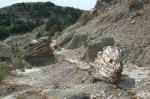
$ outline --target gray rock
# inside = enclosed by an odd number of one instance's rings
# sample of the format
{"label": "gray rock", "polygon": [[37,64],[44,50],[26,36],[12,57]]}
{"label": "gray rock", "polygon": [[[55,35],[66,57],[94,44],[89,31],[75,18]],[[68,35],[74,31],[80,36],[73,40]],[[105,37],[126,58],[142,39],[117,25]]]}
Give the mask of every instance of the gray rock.
{"label": "gray rock", "polygon": [[87,37],[88,37],[87,33],[77,33],[79,34],[75,34],[72,38],[72,39],[69,43],[67,48],[72,49],[78,48],[82,46],[82,45],[86,45],[87,41]]}
{"label": "gray rock", "polygon": [[149,58],[150,60],[150,47],[147,47],[146,49],[145,47],[144,54],[139,60],[139,62],[142,58],[143,60],[142,62],[141,60],[141,65],[144,66],[148,66],[149,68],[150,62]]}
{"label": "gray rock", "polygon": [[94,61],[96,56],[97,56],[97,52],[99,51],[103,51],[102,50],[105,46],[109,46],[114,45],[115,42],[113,38],[104,38],[102,39],[97,41],[93,41],[88,44],[88,47],[82,59],[88,62],[93,62]]}
{"label": "gray rock", "polygon": [[69,40],[70,42],[74,34],[74,32],[70,32],[72,33],[65,33],[58,38],[57,40],[57,44],[62,47],[64,47],[68,42],[69,44]]}

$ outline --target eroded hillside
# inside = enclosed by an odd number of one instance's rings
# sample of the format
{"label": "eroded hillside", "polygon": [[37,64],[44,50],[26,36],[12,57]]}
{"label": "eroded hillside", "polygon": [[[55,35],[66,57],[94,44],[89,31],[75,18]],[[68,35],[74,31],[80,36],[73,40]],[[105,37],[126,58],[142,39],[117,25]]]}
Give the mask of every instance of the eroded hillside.
{"label": "eroded hillside", "polygon": [[63,35],[58,39],[58,43],[66,48],[70,48],[72,49],[79,48],[84,45],[85,49],[86,50],[92,43],[100,41],[101,39],[108,38],[114,42],[115,40],[114,44],[119,46],[122,47],[126,58],[125,62],[134,63],[140,66],[148,66],[150,65],[149,60],[150,60],[149,53],[150,35],[149,31],[150,21],[150,8],[149,1],[147,0],[130,0],[132,1],[124,0],[110,0],[110,2],[106,0],[102,1],[98,0],[97,3],[96,8],[90,13],[94,14],[92,19],[88,21],[89,22],[84,25],[80,25],[80,22],[79,22],[73,26],[72,26],[64,31],[64,35]]}

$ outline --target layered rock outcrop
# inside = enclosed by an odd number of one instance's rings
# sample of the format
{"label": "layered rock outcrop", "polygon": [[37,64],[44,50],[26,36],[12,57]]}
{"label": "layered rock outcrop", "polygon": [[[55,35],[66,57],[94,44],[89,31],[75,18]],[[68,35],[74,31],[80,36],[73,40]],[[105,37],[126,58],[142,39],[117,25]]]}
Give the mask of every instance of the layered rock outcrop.
{"label": "layered rock outcrop", "polygon": [[[34,66],[39,66],[48,65],[56,61],[54,56],[53,53],[54,50],[51,45],[52,43],[51,39],[50,39],[47,37],[43,37],[38,40],[32,40],[30,44],[26,47],[26,51],[25,60],[32,64]],[[54,47],[54,44],[53,45]]]}

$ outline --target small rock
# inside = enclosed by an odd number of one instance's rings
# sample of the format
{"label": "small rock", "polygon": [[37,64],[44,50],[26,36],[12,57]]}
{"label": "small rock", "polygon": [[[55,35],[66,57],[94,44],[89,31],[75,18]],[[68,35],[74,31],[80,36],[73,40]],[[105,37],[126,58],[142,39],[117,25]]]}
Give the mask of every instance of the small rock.
{"label": "small rock", "polygon": [[39,43],[37,40],[33,40],[29,43],[32,45]]}
{"label": "small rock", "polygon": [[133,20],[129,23],[134,24],[137,22],[134,20]]}

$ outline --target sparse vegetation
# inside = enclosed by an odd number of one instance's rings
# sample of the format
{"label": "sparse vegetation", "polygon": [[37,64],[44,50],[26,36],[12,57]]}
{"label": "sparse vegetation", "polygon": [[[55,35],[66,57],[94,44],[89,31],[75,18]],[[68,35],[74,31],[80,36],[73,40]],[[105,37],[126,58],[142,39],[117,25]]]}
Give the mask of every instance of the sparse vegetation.
{"label": "sparse vegetation", "polygon": [[23,49],[21,45],[17,44],[11,44],[10,46],[10,50],[12,54],[11,56],[14,58],[23,58],[24,54],[25,54],[25,50]]}
{"label": "sparse vegetation", "polygon": [[15,59],[13,63],[13,65],[16,69],[20,69],[25,68],[26,64],[25,61],[24,61],[20,59]]}
{"label": "sparse vegetation", "polygon": [[90,12],[86,12],[81,15],[79,20],[82,25],[85,25],[88,21],[92,19],[92,14]]}
{"label": "sparse vegetation", "polygon": [[55,32],[59,31],[59,32],[63,30],[64,28],[64,24],[63,20],[61,20],[55,17],[51,18],[50,17],[46,25],[46,30],[49,31],[49,35],[52,36],[56,33]]}
{"label": "sparse vegetation", "polygon": [[11,45],[11,49],[12,57],[13,57],[12,64],[14,69],[24,69],[25,67],[29,68],[32,66],[26,62],[23,58],[25,54],[25,50],[19,45],[17,44],[13,44],[15,45]]}
{"label": "sparse vegetation", "polygon": [[8,75],[9,64],[6,62],[0,62],[0,81],[5,77]]}
{"label": "sparse vegetation", "polygon": [[[12,70],[19,69],[24,70],[25,66],[27,68],[31,68],[31,65],[29,64],[25,61],[24,62],[23,55],[24,57],[24,52],[23,48],[22,48],[18,45],[17,44],[15,45],[7,46],[9,45],[1,44],[0,47],[1,47],[0,52],[0,57],[4,59],[1,59],[0,64],[0,80],[1,80],[8,75],[8,73]],[[6,59],[7,58],[9,59]]]}

